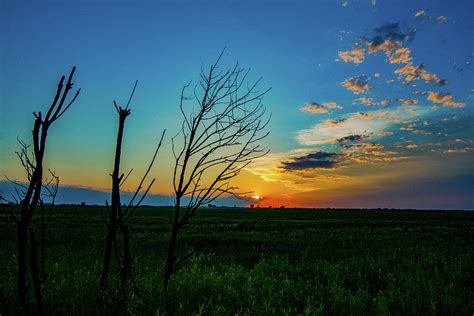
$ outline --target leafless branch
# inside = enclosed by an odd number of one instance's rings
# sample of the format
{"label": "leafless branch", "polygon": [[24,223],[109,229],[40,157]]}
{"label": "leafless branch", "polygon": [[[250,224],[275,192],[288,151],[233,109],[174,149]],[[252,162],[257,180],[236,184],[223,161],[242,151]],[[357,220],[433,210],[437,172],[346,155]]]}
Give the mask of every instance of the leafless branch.
{"label": "leafless branch", "polygon": [[[187,96],[188,83],[182,88],[179,106],[183,120],[180,131],[172,140],[172,146],[175,163],[173,174],[173,185],[176,198],[175,213],[164,277],[165,288],[177,262],[175,257],[177,236],[180,229],[189,222],[201,205],[209,203],[222,196],[239,196],[244,192],[240,192],[238,187],[230,185],[230,181],[234,178],[254,160],[267,154],[269,150],[259,143],[269,134],[266,130],[270,117],[265,116],[266,110],[261,100],[271,89],[259,90],[260,78],[247,85],[249,70],[240,67],[238,63],[226,70],[219,70],[219,64],[224,51],[223,50],[215,62],[206,72],[202,67],[198,81],[193,90],[193,98]],[[190,100],[194,100],[195,104],[186,110],[185,106]]]}

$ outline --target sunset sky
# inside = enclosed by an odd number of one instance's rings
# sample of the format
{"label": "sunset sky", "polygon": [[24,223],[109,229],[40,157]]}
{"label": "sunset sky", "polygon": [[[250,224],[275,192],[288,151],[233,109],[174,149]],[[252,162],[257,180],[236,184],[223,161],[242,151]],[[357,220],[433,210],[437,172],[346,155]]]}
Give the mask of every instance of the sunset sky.
{"label": "sunset sky", "polygon": [[248,167],[235,181],[242,189],[262,196],[261,205],[296,207],[380,207],[438,209],[474,209],[474,65],[474,1],[347,0],[335,1],[22,1],[5,0],[0,2],[1,49],[0,54],[0,175],[20,180],[25,178],[14,151],[18,149],[17,137],[30,142],[34,111],[48,110],[60,76],[76,65],[75,88],[82,88],[76,104],[49,130],[46,164],[60,175],[62,185],[103,190],[110,189],[117,119],[112,100],[125,103],[135,80],[139,82],[125,129],[123,170],[135,169],[124,190],[132,190],[145,169],[163,129],[168,131],[152,175],[158,179],[152,193],[163,195],[172,194],[172,158],[170,138],[178,131],[181,120],[178,106],[180,90],[189,80],[197,81],[201,66],[212,64],[225,46],[222,67],[230,67],[236,62],[251,69],[251,80],[262,76],[261,88],[272,88],[263,101],[273,116],[268,129],[272,132],[264,142],[272,152]]}

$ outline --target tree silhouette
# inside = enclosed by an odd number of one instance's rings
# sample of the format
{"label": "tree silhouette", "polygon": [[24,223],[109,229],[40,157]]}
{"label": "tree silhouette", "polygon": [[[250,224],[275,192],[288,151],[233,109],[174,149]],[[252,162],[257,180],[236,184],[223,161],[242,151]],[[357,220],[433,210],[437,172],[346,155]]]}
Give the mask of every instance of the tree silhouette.
{"label": "tree silhouette", "polygon": [[[44,166],[44,159],[49,129],[70,107],[74,103],[80,92],[79,88],[70,101],[66,103],[69,91],[72,89],[73,85],[72,81],[76,68],[73,67],[64,86],[65,76],[62,76],[58,84],[56,94],[45,116],[43,116],[41,112],[33,113],[35,117],[34,126],[32,131],[33,149],[33,155],[31,158],[28,152],[29,146],[20,141],[22,148],[17,154],[27,174],[28,182],[26,185],[22,185],[20,190],[16,189],[20,206],[20,218],[13,216],[15,220],[17,228],[17,305],[24,306],[28,289],[27,282],[27,263],[30,262],[30,266],[35,294],[40,314],[43,314],[41,287],[40,282],[44,281],[37,264],[37,260],[39,243],[36,236],[30,226],[36,209],[39,203],[43,211],[42,195]],[[53,181],[55,181],[55,192],[46,187],[50,194],[55,198],[59,179],[51,172]],[[41,235],[44,237],[46,226],[44,219],[44,213],[42,213]],[[40,257],[44,269],[44,241],[41,247]],[[30,256],[28,257],[27,251],[30,246]]]}
{"label": "tree silhouette", "polygon": [[[120,190],[121,185],[126,181],[132,170],[126,175],[120,173],[120,168],[123,137],[123,132],[126,118],[131,114],[129,106],[132,99],[138,82],[136,81],[126,106],[122,109],[114,100],[114,105],[119,117],[119,123],[117,135],[116,146],[113,171],[111,175],[112,179],[112,186],[111,203],[109,211],[109,220],[103,219],[107,229],[105,242],[104,259],[102,272],[100,280],[100,286],[103,291],[107,288],[108,279],[112,256],[112,250],[114,250],[117,261],[122,290],[125,291],[127,283],[132,274],[132,265],[133,257],[142,241],[138,241],[134,252],[131,248],[131,232],[130,221],[133,215],[148,193],[155,181],[155,178],[152,179],[139,198],[139,196],[148,175],[155,161],[158,152],[161,146],[165,131],[162,134],[149,165],[128,205],[122,208]],[[118,246],[119,241],[117,235],[118,231],[120,233],[121,251]]]}
{"label": "tree silhouette", "polygon": [[[223,51],[207,72],[201,69],[200,78],[194,89],[192,97],[185,95],[190,83],[183,87],[180,100],[180,108],[183,119],[181,129],[172,140],[172,148],[175,160],[173,180],[175,196],[174,216],[163,277],[163,285],[166,290],[170,278],[179,265],[201,247],[194,248],[180,258],[176,257],[179,232],[195,214],[201,205],[209,204],[217,198],[224,195],[240,196],[246,192],[239,192],[238,188],[230,185],[230,181],[240,173],[252,160],[266,155],[269,151],[258,143],[269,134],[265,130],[270,118],[264,118],[266,110],[262,103],[263,96],[271,89],[257,91],[261,78],[249,85],[245,86],[249,70],[239,67],[238,63],[231,69],[220,71],[218,65],[223,53]],[[186,102],[194,99],[195,105],[188,112],[184,109]]]}

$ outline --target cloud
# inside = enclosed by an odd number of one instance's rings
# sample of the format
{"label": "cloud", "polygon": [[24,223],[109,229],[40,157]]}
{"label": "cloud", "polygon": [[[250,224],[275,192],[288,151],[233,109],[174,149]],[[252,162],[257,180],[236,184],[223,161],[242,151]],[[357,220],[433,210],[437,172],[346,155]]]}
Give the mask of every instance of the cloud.
{"label": "cloud", "polygon": [[417,66],[413,66],[413,62],[409,62],[403,67],[396,70],[395,69],[395,74],[396,74],[400,76],[404,76],[406,81],[410,82],[411,81],[417,80],[419,79],[424,66],[421,64]]}
{"label": "cloud", "polygon": [[[447,81],[439,78],[437,74],[431,73],[425,70],[423,64],[415,66],[412,61],[411,52],[409,48],[403,46],[405,42],[412,40],[415,33],[415,29],[411,29],[407,31],[402,31],[398,23],[388,23],[381,27],[374,29],[375,36],[366,41],[367,50],[368,54],[374,54],[381,51],[384,52],[390,64],[399,64],[404,65],[394,72],[406,82],[409,82],[422,79],[427,83],[434,83],[441,86],[448,85]],[[357,45],[352,50],[348,51],[339,52],[339,57],[345,62],[363,63],[365,55],[365,49]],[[353,85],[348,79],[342,84],[356,94],[365,92],[360,85]],[[391,81],[386,82],[391,84]]]}
{"label": "cloud", "polygon": [[289,171],[323,168],[325,169],[334,168],[338,162],[338,158],[341,154],[334,153],[330,153],[322,151],[318,151],[302,156],[293,158],[289,161],[283,161],[281,164],[283,165],[279,168]]}
{"label": "cloud", "polygon": [[[304,192],[318,190],[329,185],[338,185],[342,181],[346,181],[352,177],[341,174],[334,174],[334,171],[340,170],[339,163],[343,163],[345,155],[325,152],[314,148],[302,148],[284,152],[272,152],[262,158],[257,159],[245,169],[253,174],[259,176],[263,181],[277,183],[284,186],[284,192],[288,193],[294,190],[298,192]],[[330,161],[334,162],[332,167]]]}
{"label": "cloud", "polygon": [[466,105],[465,103],[457,102],[454,101],[452,95],[445,93],[439,93],[430,91],[429,90],[427,99],[432,102],[435,103],[439,103],[445,105],[443,106],[461,107],[465,107]]}
{"label": "cloud", "polygon": [[368,120],[357,115],[348,116],[344,121],[334,125],[333,120],[326,120],[320,123],[316,124],[312,128],[300,130],[297,134],[296,138],[299,143],[303,145],[313,145],[329,143],[337,143],[337,140],[350,135],[359,135],[378,134],[384,132],[388,124],[389,123],[381,120]]}
{"label": "cloud", "polygon": [[314,102],[310,102],[306,104],[304,105],[306,106],[301,107],[300,110],[302,112],[313,114],[322,113],[326,113],[328,112],[326,108],[321,105]]}
{"label": "cloud", "polygon": [[345,158],[347,162],[354,162],[359,164],[378,163],[390,162],[404,160],[408,159],[409,157],[401,155],[397,152],[392,151],[371,150],[367,151],[360,151],[352,153],[346,155]]}
{"label": "cloud", "polygon": [[376,35],[370,42],[376,43],[380,43],[386,40],[402,42],[412,40],[415,33],[415,29],[411,29],[405,32],[401,30],[399,23],[387,23],[380,27],[373,29]]}
{"label": "cloud", "polygon": [[424,10],[420,10],[415,13],[415,18],[419,18],[425,16],[425,12]]}
{"label": "cloud", "polygon": [[414,66],[412,62],[408,62],[401,68],[395,70],[395,74],[399,75],[400,77],[404,77],[404,80],[407,82],[423,79],[427,83],[433,82],[440,86],[447,85],[447,81],[443,79],[439,79],[439,78],[436,74],[426,71],[423,64],[417,65],[419,66]]}
{"label": "cloud", "polygon": [[314,114],[328,113],[328,109],[342,109],[343,107],[339,105],[338,105],[334,102],[328,102],[320,104],[319,104],[315,102],[309,102],[304,105],[304,106],[300,108],[300,111],[307,113]]}
{"label": "cloud", "polygon": [[365,113],[368,116],[362,116],[358,113],[350,114],[344,117],[344,120],[334,124],[334,120],[325,120],[312,126],[311,128],[301,130],[297,132],[296,140],[303,145],[312,145],[336,143],[337,145],[339,139],[353,135],[367,135],[370,139],[391,135],[389,130],[393,124],[408,124],[413,123],[413,118],[426,113],[427,109],[420,110],[414,113],[405,111],[403,105],[398,108],[384,111],[372,111]]}
{"label": "cloud", "polygon": [[415,144],[408,144],[406,147],[406,148],[411,149],[417,148],[419,146]]}
{"label": "cloud", "polygon": [[378,105],[382,106],[386,106],[393,102],[394,101],[389,99],[378,101],[374,101],[374,99],[369,97],[370,98],[363,96],[355,100],[358,101],[362,104],[366,105],[367,106],[378,106]]}
{"label": "cloud", "polygon": [[343,107],[339,105],[336,104],[336,102],[326,102],[321,104],[323,105],[321,106],[331,109],[336,109],[334,108],[340,109],[344,108]]}
{"label": "cloud", "polygon": [[363,96],[357,99],[360,103],[361,103],[365,105],[370,106],[375,105],[374,99],[372,98],[370,98]]}
{"label": "cloud", "polygon": [[338,143],[355,142],[359,142],[368,137],[367,135],[361,135],[355,134],[357,135],[350,135],[339,138],[336,140]]}
{"label": "cloud", "polygon": [[421,76],[422,79],[427,83],[433,82],[440,86],[443,86],[448,84],[447,80],[441,79],[435,74],[427,72],[428,71],[422,71]]}
{"label": "cloud", "polygon": [[[362,143],[358,144],[346,145],[344,146],[350,146],[350,148],[354,148],[368,150],[372,150],[376,149],[379,150],[384,148],[384,145],[371,142],[372,143]],[[381,152],[375,152],[376,155],[380,155]]]}
{"label": "cloud", "polygon": [[440,86],[444,86],[448,84],[448,81],[444,79],[439,79],[437,75],[432,73],[428,73],[427,71],[424,71],[421,73],[421,77],[426,83],[433,82]]}
{"label": "cloud", "polygon": [[405,32],[402,31],[398,23],[388,23],[383,26],[374,29],[375,36],[366,41],[367,49],[369,54],[374,54],[380,51],[383,51],[392,63],[398,63],[411,58],[409,49],[403,47],[403,43],[412,40],[415,33],[415,28]]}
{"label": "cloud", "polygon": [[446,153],[465,153],[469,152],[472,148],[466,147],[465,148],[457,149],[449,149],[443,152]]}
{"label": "cloud", "polygon": [[341,118],[339,119],[331,119],[327,121],[330,123],[336,125],[344,122],[345,120],[346,122],[346,118]]}
{"label": "cloud", "polygon": [[373,54],[378,52],[380,51],[384,51],[388,57],[391,53],[391,52],[397,49],[401,48],[401,44],[393,41],[391,40],[385,40],[380,42],[376,41],[367,43],[367,47],[368,51],[369,54]]}
{"label": "cloud", "polygon": [[417,105],[419,102],[419,100],[415,99],[408,99],[400,98],[398,99],[397,100],[397,101],[404,105]]}
{"label": "cloud", "polygon": [[371,89],[368,83],[369,78],[367,76],[363,75],[364,76],[350,77],[346,79],[342,82],[342,85],[355,94],[360,94],[366,92]]}
{"label": "cloud", "polygon": [[396,49],[389,57],[390,64],[391,63],[407,63],[411,61],[412,59],[411,55],[410,57],[411,52],[409,48],[403,47]]}
{"label": "cloud", "polygon": [[363,62],[365,57],[365,49],[363,48],[355,47],[351,50],[347,51],[342,51],[338,52],[338,55],[341,60],[346,63],[351,62],[358,64]]}
{"label": "cloud", "polygon": [[446,23],[447,18],[444,16],[440,16],[436,18],[436,21],[440,24],[444,23],[445,21]]}
{"label": "cloud", "polygon": [[373,117],[373,115],[369,113],[359,112],[355,114],[358,116],[366,119],[369,119]]}

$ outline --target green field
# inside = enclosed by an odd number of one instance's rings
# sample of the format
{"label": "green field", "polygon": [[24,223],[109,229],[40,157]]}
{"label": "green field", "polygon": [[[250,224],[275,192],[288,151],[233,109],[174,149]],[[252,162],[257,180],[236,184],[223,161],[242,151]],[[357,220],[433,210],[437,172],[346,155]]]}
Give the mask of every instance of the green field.
{"label": "green field", "polygon": [[[134,228],[139,238],[151,232],[154,237],[142,245],[135,260],[134,280],[128,295],[127,313],[139,315],[168,314],[183,315],[196,314],[231,315],[239,314],[258,315],[276,314],[335,315],[399,314],[408,315],[474,315],[474,212],[380,211],[264,209],[203,209],[181,235],[179,252],[183,253],[201,242],[224,236],[219,241],[201,251],[186,262],[178,273],[172,277],[168,293],[163,293],[161,279],[172,210],[163,208],[140,208],[133,220]],[[44,287],[45,303],[48,314],[87,315],[116,313],[113,288],[106,296],[98,296],[98,285],[105,232],[101,217],[102,207],[56,207],[51,219],[47,242],[47,265],[49,275]],[[16,208],[3,206],[0,209],[0,230],[1,236],[0,263],[4,270],[0,274],[0,315],[14,313],[15,275],[15,228],[8,215]],[[30,292],[28,313],[34,313],[35,304],[33,296]]]}

